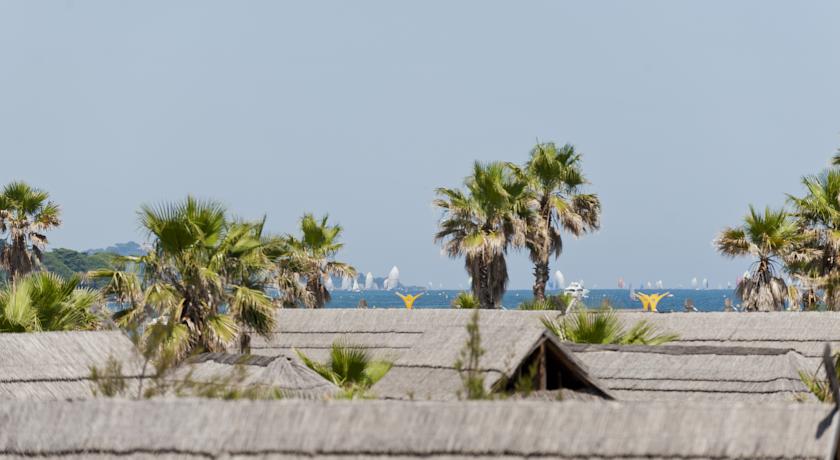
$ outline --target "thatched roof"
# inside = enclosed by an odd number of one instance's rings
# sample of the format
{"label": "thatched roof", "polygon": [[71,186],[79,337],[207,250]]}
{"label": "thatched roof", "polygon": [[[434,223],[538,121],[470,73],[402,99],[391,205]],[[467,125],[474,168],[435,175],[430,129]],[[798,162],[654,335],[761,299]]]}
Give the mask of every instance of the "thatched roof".
{"label": "thatched roof", "polygon": [[[251,351],[255,354],[292,356],[294,348],[317,360],[325,361],[334,342],[366,348],[373,358],[392,361],[394,365],[385,377],[373,387],[373,394],[381,398],[443,400],[456,398],[462,383],[454,365],[467,339],[466,328],[473,310],[336,309],[314,310],[285,309],[279,311],[276,330],[268,341],[260,336],[252,338]],[[540,320],[544,312],[526,312],[481,310],[480,315],[480,332],[485,353],[480,360],[487,390],[501,385],[503,377],[512,375],[540,346],[547,343],[563,363],[564,370],[598,396],[609,397],[606,387],[589,377],[570,352],[546,331]]]}
{"label": "thatched roof", "polygon": [[649,320],[665,331],[678,334],[677,344],[695,346],[699,345],[732,346],[774,348],[795,350],[815,365],[821,357],[825,343],[830,343],[835,350],[840,349],[840,312],[798,312],[736,313],[711,312],[707,313],[658,313],[623,312],[618,316],[628,325],[642,319]]}
{"label": "thatched roof", "polygon": [[175,369],[169,379],[182,383],[186,382],[193,386],[187,390],[200,390],[203,385],[220,385],[230,389],[270,392],[277,390],[282,397],[322,399],[339,394],[339,388],[295,359],[282,356],[275,357],[218,353],[203,353],[190,358],[187,362]]}
{"label": "thatched roof", "polygon": [[[465,327],[470,318],[471,310],[443,309],[324,309],[320,310],[300,309],[280,309],[277,315],[277,328],[268,341],[260,336],[253,336],[250,351],[255,354],[292,356],[294,347],[313,359],[325,360],[333,343],[339,341],[368,349],[377,358],[396,360],[418,340],[424,332],[444,327]],[[513,328],[523,327],[543,329],[539,319],[543,316],[534,312],[502,311],[485,310],[481,312],[482,322],[488,321],[505,322]]]}
{"label": "thatched roof", "polygon": [[816,371],[798,352],[782,349],[734,347],[690,346],[591,345],[567,344],[568,348],[587,366],[589,372],[605,384],[620,400],[674,400],[711,399],[760,402],[772,400],[790,401],[803,398],[813,400],[813,396],[799,378],[799,371],[811,372]]}
{"label": "thatched roof", "polygon": [[201,457],[254,458],[522,458],[526,457],[577,458],[772,458],[831,459],[837,444],[837,415],[830,406],[813,404],[667,403],[567,402],[552,404],[537,402],[460,402],[334,401],[330,402],[181,400],[165,401],[92,400],[36,402],[15,401],[0,405],[0,456],[53,457],[81,457],[94,454],[98,457],[152,456],[167,458]]}
{"label": "thatched roof", "polygon": [[[374,395],[382,398],[447,400],[456,398],[463,385],[455,364],[468,337],[465,327],[451,326],[426,331],[416,343],[394,363],[393,368],[373,388]],[[528,358],[534,356],[539,347],[548,347],[561,360],[562,372],[568,380],[579,380],[584,389],[600,397],[612,398],[606,386],[590,376],[570,351],[552,335],[539,327],[513,327],[505,324],[503,315],[480,321],[481,346],[485,352],[481,357],[480,364],[486,391],[492,391],[509,382],[504,381],[528,362]]]}
{"label": "thatched roof", "polygon": [[142,360],[131,341],[120,332],[111,331],[71,332],[8,333],[0,334],[0,399],[53,399],[86,398],[93,396],[90,377],[92,365],[103,369],[111,356],[121,362],[123,374],[135,381],[142,373]]}

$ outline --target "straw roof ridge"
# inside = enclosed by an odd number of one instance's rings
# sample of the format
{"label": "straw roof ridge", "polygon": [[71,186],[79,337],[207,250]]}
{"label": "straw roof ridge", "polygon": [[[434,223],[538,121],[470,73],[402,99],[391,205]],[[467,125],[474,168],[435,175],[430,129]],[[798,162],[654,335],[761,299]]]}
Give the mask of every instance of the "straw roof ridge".
{"label": "straw roof ridge", "polygon": [[211,361],[221,364],[257,366],[266,367],[272,362],[283,356],[268,356],[244,354],[236,354],[220,352],[209,352],[199,354],[192,357],[187,360],[187,364],[196,364]]}
{"label": "straw roof ridge", "polygon": [[324,334],[405,334],[423,334],[425,331],[413,329],[412,330],[396,329],[376,329],[370,330],[356,329],[348,331],[349,330],[331,330],[317,329],[316,331],[308,330],[283,330],[270,332],[269,335],[279,335],[302,334],[308,335],[313,333]]}
{"label": "straw roof ridge", "polygon": [[286,396],[310,398],[322,398],[338,394],[340,390],[337,386],[295,359],[281,355],[268,357],[259,355],[216,353],[202,353],[191,358],[183,365],[175,369],[169,380],[197,383],[218,384],[231,388],[251,389],[251,388],[274,389],[286,392]]}
{"label": "straw roof ridge", "polygon": [[621,399],[641,400],[682,398],[686,399],[710,397],[717,399],[741,400],[745,396],[753,396],[756,400],[790,399],[803,396],[810,400],[815,399],[801,379],[801,372],[809,370],[811,362],[796,350],[772,348],[705,346],[596,345],[568,344],[569,348],[585,363],[590,374],[604,381],[610,389],[616,391]]}
{"label": "straw roof ridge", "polygon": [[[87,382],[92,380],[90,374],[86,376],[72,377],[58,377],[36,378],[12,379],[0,379],[0,384],[15,384],[38,383],[63,382]],[[138,374],[123,374],[119,376],[112,377],[110,378],[131,379],[140,379],[149,378],[150,376],[143,373]]]}
{"label": "straw roof ridge", "polygon": [[599,351],[612,351],[630,353],[648,353],[674,355],[718,355],[722,356],[733,355],[766,355],[771,356],[792,353],[802,355],[792,348],[770,348],[708,345],[700,346],[672,345],[629,345],[607,344],[590,344],[566,343],[567,347],[574,352],[581,353]]}
{"label": "straw roof ridge", "polygon": [[[392,457],[426,458],[440,456],[459,458],[503,457],[628,459],[633,458],[827,458],[837,446],[838,415],[830,406],[813,404],[768,404],[675,402],[667,403],[565,402],[551,403],[523,401],[430,402],[358,401],[303,402],[290,400],[272,401],[227,401],[184,399],[172,401],[140,401],[106,400],[33,402],[15,401],[0,406],[0,456],[120,456],[143,455],[212,457],[266,456],[306,458],[318,456],[387,458]],[[50,436],[44,436],[44,426],[50,426]]]}

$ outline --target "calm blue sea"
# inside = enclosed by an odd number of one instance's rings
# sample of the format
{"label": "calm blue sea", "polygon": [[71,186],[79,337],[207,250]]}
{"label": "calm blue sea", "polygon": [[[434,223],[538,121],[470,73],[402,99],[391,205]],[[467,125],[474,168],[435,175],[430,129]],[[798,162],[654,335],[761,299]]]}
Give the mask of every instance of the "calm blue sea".
{"label": "calm blue sea", "polygon": [[[691,298],[698,309],[702,311],[723,311],[724,298],[731,298],[736,305],[739,303],[732,290],[701,290],[678,289],[674,290],[643,290],[639,291],[647,294],[657,292],[670,292],[674,296],[663,299],[658,306],[658,311],[682,311],[685,300]],[[403,301],[392,291],[367,291],[361,292],[331,291],[332,299],[327,308],[355,308],[361,299],[365,299],[370,308],[404,308]],[[604,298],[608,299],[614,308],[641,309],[641,302],[630,300],[630,290],[614,289],[594,289],[585,301],[588,306],[598,307]],[[452,300],[461,291],[453,290],[429,290],[414,303],[414,308],[448,308]],[[521,303],[532,298],[531,290],[511,290],[506,293],[503,299],[503,307],[513,310]],[[410,291],[411,295],[422,291]],[[549,291],[549,294],[554,294],[558,291]]]}

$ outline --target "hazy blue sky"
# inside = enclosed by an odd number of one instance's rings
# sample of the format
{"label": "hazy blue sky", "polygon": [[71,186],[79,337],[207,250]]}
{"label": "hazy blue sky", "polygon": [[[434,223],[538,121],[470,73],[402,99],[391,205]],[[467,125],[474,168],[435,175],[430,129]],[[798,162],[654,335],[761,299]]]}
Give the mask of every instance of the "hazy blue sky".
{"label": "hazy blue sky", "polygon": [[[290,232],[303,211],[327,212],[346,228],[343,259],[380,276],[398,264],[405,282],[455,287],[466,282],[462,261],[445,259],[431,240],[439,213],[430,206],[435,187],[459,185],[475,159],[524,161],[535,139],[574,143],[584,155],[584,166],[603,203],[603,229],[581,240],[567,239],[565,253],[556,264],[568,277],[612,288],[619,276],[634,282],[661,279],[671,287],[707,276],[713,286],[733,279],[748,266],[748,260],[728,261],[716,254],[710,242],[722,226],[739,223],[749,203],[781,205],[787,193],[799,193],[799,176],[821,170],[840,143],[840,4],[836,1],[489,2],[151,1],[2,1],[0,14],[0,184],[18,178],[48,190],[64,210],[64,226],[52,234],[53,245],[81,249],[140,239],[135,212],[142,203],[179,199],[189,193],[220,199],[241,217],[254,218],[266,213],[272,231]],[[532,276],[525,254],[514,254],[509,263],[512,287],[528,287]]]}

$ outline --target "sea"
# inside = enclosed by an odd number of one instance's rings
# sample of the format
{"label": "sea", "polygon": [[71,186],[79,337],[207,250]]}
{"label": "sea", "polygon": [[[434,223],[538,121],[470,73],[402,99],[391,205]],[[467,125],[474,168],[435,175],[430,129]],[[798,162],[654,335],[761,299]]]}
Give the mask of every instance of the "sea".
{"label": "sea", "polygon": [[[732,299],[733,306],[739,304],[733,290],[705,289],[700,290],[686,289],[656,290],[643,289],[638,291],[644,294],[669,292],[672,296],[664,298],[660,301],[657,308],[659,312],[683,312],[686,300],[691,299],[698,310],[710,312],[715,311],[723,311],[725,298]],[[365,291],[357,292],[336,290],[331,292],[332,300],[327,304],[327,308],[355,308],[363,298],[370,308],[405,308],[402,300],[392,291]],[[592,289],[584,301],[588,307],[599,307],[606,299],[614,309],[642,309],[641,301],[631,299],[631,291],[627,289]],[[414,308],[449,308],[452,301],[461,291],[457,290],[408,290],[410,294],[425,293],[414,302]],[[532,299],[532,290],[509,290],[504,295],[502,303],[504,309],[516,309],[521,303]],[[559,291],[546,291],[549,295],[561,293]]]}

